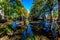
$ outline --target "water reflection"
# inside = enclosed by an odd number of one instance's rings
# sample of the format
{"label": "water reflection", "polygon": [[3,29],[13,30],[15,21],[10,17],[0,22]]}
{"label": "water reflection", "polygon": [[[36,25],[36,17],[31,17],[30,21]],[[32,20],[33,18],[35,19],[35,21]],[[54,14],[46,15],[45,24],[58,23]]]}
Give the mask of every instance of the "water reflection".
{"label": "water reflection", "polygon": [[12,24],[12,27],[15,31],[17,29],[18,25],[15,19]]}
{"label": "water reflection", "polygon": [[50,22],[49,21],[45,21],[44,25],[45,23],[45,31],[48,32],[50,31]]}
{"label": "water reflection", "polygon": [[33,33],[31,29],[31,25],[29,24],[28,23],[27,28],[23,33],[23,37],[22,40],[26,40],[28,36],[29,37],[31,38],[33,35]]}

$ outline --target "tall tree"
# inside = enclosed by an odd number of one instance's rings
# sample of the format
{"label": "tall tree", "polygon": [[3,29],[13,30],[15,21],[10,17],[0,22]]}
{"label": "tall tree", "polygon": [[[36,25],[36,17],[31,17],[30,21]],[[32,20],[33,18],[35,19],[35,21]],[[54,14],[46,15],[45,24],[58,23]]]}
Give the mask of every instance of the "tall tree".
{"label": "tall tree", "polygon": [[57,20],[58,18],[58,1],[56,0],[51,1],[53,0],[36,0],[34,3],[33,7],[31,8],[31,12],[30,12],[32,16],[32,17],[39,18],[40,16],[40,20],[42,18],[43,19],[48,18],[46,19],[50,19],[51,26],[52,28],[52,24],[53,20]]}
{"label": "tall tree", "polygon": [[[40,15],[42,16],[42,14],[44,14],[45,13],[45,10],[46,8],[45,7],[48,1],[47,0],[37,0],[33,3],[34,4],[33,7],[31,8],[31,15],[34,16],[35,18],[39,18]],[[44,15],[43,15],[44,16]],[[42,17],[41,18],[42,18]]]}
{"label": "tall tree", "polygon": [[[23,14],[25,14],[21,12],[23,11],[22,8],[24,8],[21,2],[21,0],[3,0],[0,4],[1,5],[3,6],[5,15],[7,18],[11,18],[12,19],[17,18]],[[26,10],[25,8],[24,12]],[[27,14],[27,13],[26,12],[26,14]]]}

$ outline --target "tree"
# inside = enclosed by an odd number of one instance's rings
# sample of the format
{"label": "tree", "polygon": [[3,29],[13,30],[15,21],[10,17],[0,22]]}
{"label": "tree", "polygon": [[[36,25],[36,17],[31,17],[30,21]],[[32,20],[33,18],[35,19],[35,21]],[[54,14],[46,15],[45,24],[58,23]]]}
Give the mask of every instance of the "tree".
{"label": "tree", "polygon": [[[45,7],[48,1],[46,0],[36,0],[34,3],[33,7],[31,9],[31,15],[36,18],[40,18],[38,17],[43,14],[45,14],[45,10],[46,8]],[[44,16],[45,15],[43,15],[43,16]],[[42,17],[41,16],[41,18],[42,18]]]}
{"label": "tree", "polygon": [[[40,17],[41,18],[41,16],[44,16],[45,15],[46,18],[48,16],[49,18],[48,19],[50,19],[52,15],[51,14],[50,12],[53,11],[54,13],[53,13],[53,17],[55,17],[56,16],[56,20],[58,18],[58,11],[55,11],[55,12],[53,10],[56,10],[57,9],[58,10],[58,3],[57,0],[54,0],[52,1],[52,0],[37,0],[33,3],[34,4],[33,7],[31,8],[31,14],[32,16],[37,17],[37,18]],[[55,13],[57,14],[57,15],[55,15]],[[53,6],[54,6],[54,7]],[[56,7],[56,8],[55,8]],[[55,9],[54,8],[55,8]],[[57,12],[57,13],[56,13]],[[36,16],[35,16],[36,15]]]}
{"label": "tree", "polygon": [[[52,31],[51,29],[52,29],[54,26],[53,26],[53,22],[55,22],[58,19],[58,1],[57,0],[54,0],[52,1],[52,0],[37,0],[34,2],[34,5],[32,6],[30,13],[31,13],[32,16],[32,18],[35,18],[36,19],[37,18],[45,20],[42,22],[47,21],[48,18],[48,21],[50,21],[50,30]],[[53,21],[54,20],[54,21]],[[57,26],[56,27],[57,27]]]}
{"label": "tree", "polygon": [[[1,0],[0,1],[0,6],[1,6],[0,10],[5,9],[3,10],[4,12],[5,17],[6,17],[11,20],[11,23],[12,23],[13,20],[24,16],[24,17],[28,17],[27,14],[28,14],[27,11],[21,3],[21,0],[2,0],[2,3]],[[10,22],[6,23],[7,24],[4,23],[6,25],[1,24],[5,27],[3,27],[6,32],[7,30],[7,33],[10,33],[14,30],[11,29],[12,25],[10,24],[7,23],[10,23]],[[9,25],[9,26],[8,27],[8,25]],[[2,28],[2,30],[3,30],[3,29]],[[0,31],[1,31],[1,30],[0,29]]]}

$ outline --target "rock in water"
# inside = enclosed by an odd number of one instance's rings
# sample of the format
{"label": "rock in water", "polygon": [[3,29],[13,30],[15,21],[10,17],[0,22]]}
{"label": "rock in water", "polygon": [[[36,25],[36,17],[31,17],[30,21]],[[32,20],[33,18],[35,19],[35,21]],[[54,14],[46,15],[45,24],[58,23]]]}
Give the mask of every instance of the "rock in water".
{"label": "rock in water", "polygon": [[50,40],[48,38],[44,36],[40,36],[40,40]]}

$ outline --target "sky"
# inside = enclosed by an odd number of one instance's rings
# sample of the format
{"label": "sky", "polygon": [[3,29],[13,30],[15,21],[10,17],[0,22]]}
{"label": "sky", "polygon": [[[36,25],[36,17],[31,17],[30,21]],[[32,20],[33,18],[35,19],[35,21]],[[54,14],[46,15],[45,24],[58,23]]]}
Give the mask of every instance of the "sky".
{"label": "sky", "polygon": [[29,13],[30,11],[30,10],[33,5],[32,2],[33,4],[33,0],[22,0],[22,4],[26,9]]}

